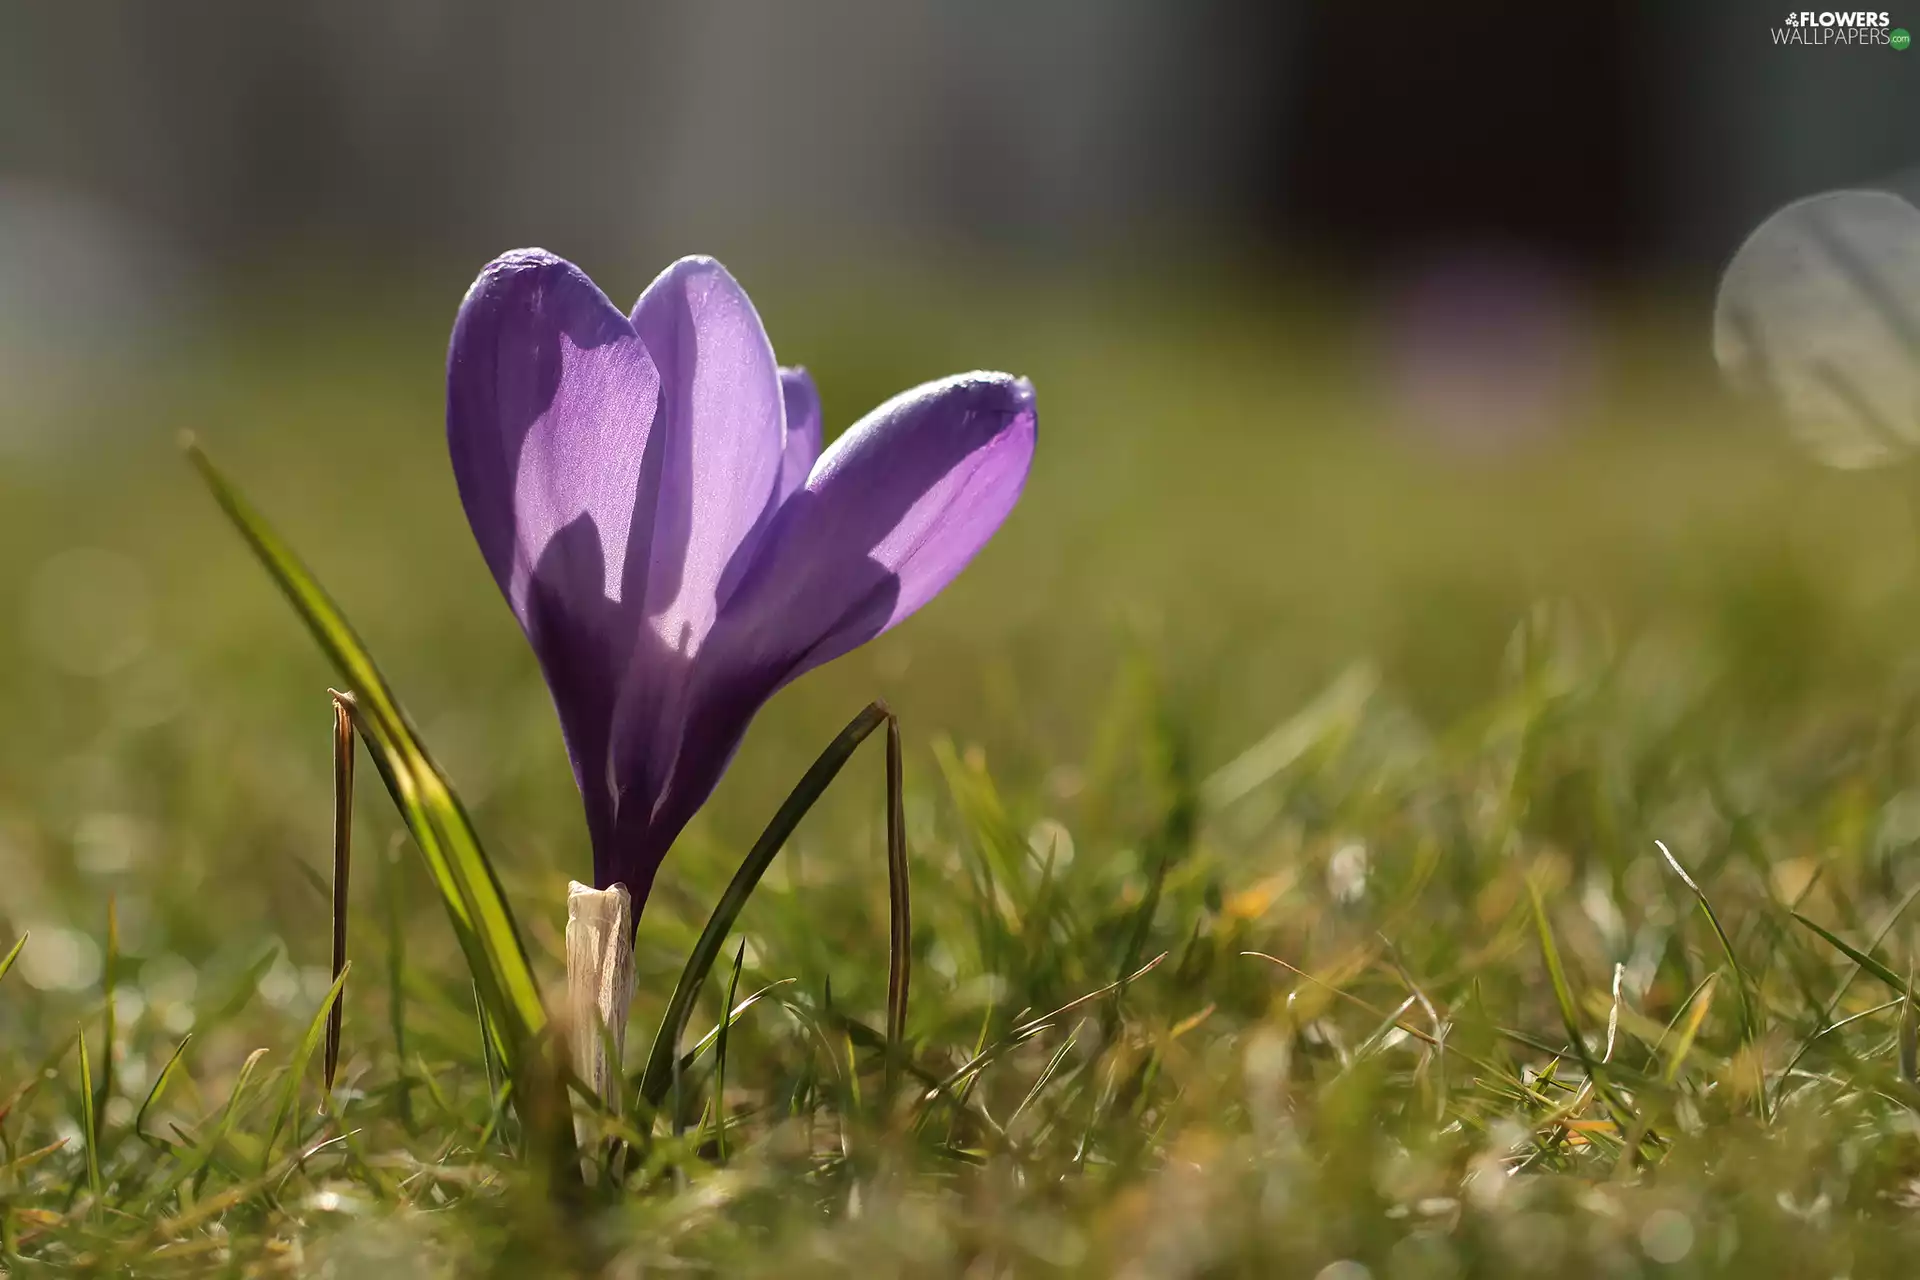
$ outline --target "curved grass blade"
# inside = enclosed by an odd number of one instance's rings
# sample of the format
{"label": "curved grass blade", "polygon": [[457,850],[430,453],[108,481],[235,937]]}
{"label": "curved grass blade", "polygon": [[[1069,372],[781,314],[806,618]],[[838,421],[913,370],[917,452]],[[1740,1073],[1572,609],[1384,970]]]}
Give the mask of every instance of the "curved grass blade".
{"label": "curved grass blade", "polygon": [[[335,712],[333,772],[334,795],[331,969],[336,987],[347,969],[347,918],[354,764],[352,715],[353,694],[329,690]],[[344,999],[342,994],[331,1002],[327,1015],[324,1067],[325,1090],[331,1092],[336,1076],[340,1048]]]}
{"label": "curved grass blade", "polygon": [[0,1179],[15,1177],[23,1170],[64,1148],[69,1140],[65,1138],[60,1138],[44,1146],[16,1157],[6,1163],[0,1165]]}
{"label": "curved grass blade", "polygon": [[786,840],[860,744],[892,714],[883,702],[875,701],[859,712],[827,746],[785,800],[746,857],[711,914],[682,969],[648,1055],[640,1085],[641,1115],[657,1113],[674,1081],[678,1047],[699,992],[736,918]]}
{"label": "curved grass blade", "polygon": [[1749,979],[1736,954],[1731,940],[1722,925],[1706,894],[1661,840],[1653,841],[1668,864],[1695,896],[1731,967],[1740,1004],[1743,1042],[1753,1052],[1757,1082],[1757,1101],[1763,1119],[1768,1118],[1771,1109],[1763,1062],[1759,1055],[1758,1040],[1760,1032],[1757,1014],[1749,992]]}
{"label": "curved grass blade", "polygon": [[475,983],[490,1014],[488,1023],[510,1074],[546,1024],[546,1015],[521,936],[494,870],[465,811],[363,645],[336,606],[290,548],[216,468],[191,439],[185,449],[220,506],[306,624],[309,631],[356,696],[351,719],[424,858],[448,912]]}
{"label": "curved grass blade", "polygon": [[[1466,1053],[1445,1037],[1434,1034],[1405,1021],[1397,1021],[1394,1026],[1436,1051],[1452,1055],[1482,1071],[1489,1080],[1501,1080],[1512,1074],[1484,1059]],[[1278,957],[1264,952],[1249,950],[1241,951],[1241,955],[1265,960],[1377,1017],[1386,1016],[1377,1007],[1348,991]],[[1544,1045],[1534,1044],[1538,1050],[1552,1056],[1558,1052]]]}
{"label": "curved grass blade", "polygon": [[1008,1117],[1003,1127],[1010,1130],[1023,1114],[1043,1093],[1078,1042],[1078,1031],[1074,1031],[1055,1052],[1038,1076],[1022,1100]]}
{"label": "curved grass blade", "polygon": [[1593,1058],[1580,1030],[1577,1008],[1546,913],[1537,881],[1528,876],[1529,901],[1550,983],[1570,1042],[1581,1064],[1587,1080],[1605,1101],[1623,1139],[1630,1139],[1630,1129],[1626,1119],[1632,1113],[1613,1090],[1600,1063]]}
{"label": "curved grass blade", "polygon": [[1910,1087],[1920,1085],[1920,1022],[1916,1022],[1914,999],[1914,976],[1910,969],[1899,1025],[1898,1042],[1899,1063],[1902,1077]]}
{"label": "curved grass blade", "polygon": [[956,1089],[965,1090],[990,1063],[1039,1034],[1051,1029],[1059,1018],[1113,993],[1121,991],[1155,969],[1167,959],[1169,953],[1162,952],[1132,973],[1074,999],[1050,1012],[1020,1022],[998,1040],[987,1045],[959,1067],[940,1080],[934,1090],[923,1099],[923,1103],[930,1103],[936,1099],[952,1101]]}
{"label": "curved grass blade", "polygon": [[253,1050],[242,1064],[226,1104],[211,1136],[199,1146],[190,1162],[183,1161],[154,1198],[155,1202],[162,1200],[183,1184],[191,1182],[196,1190],[231,1132],[240,1110],[242,1100],[259,1064],[269,1054],[266,1048]]}
{"label": "curved grass blade", "polygon": [[[1842,999],[1864,967],[1857,961],[1821,1007],[1819,1020],[1815,1030],[1803,1040],[1780,1074],[1777,1091],[1786,1088],[1794,1070],[1812,1048],[1815,1042],[1849,1020],[1829,1021],[1838,1008]],[[1916,900],[1920,900],[1920,885],[1905,894],[1886,915],[1865,950],[1870,954],[1884,940]],[[1803,917],[1798,917],[1801,923],[1821,933],[1832,943],[1851,953],[1845,946]],[[1788,908],[1790,914],[1797,914],[1797,902],[1805,901],[1811,890],[1811,883]]]}
{"label": "curved grass blade", "polygon": [[490,1092],[491,1102],[489,1118],[481,1130],[475,1144],[476,1149],[484,1151],[492,1140],[497,1129],[507,1113],[507,1105],[509,1101],[508,1087],[503,1084]]}
{"label": "curved grass blade", "polygon": [[729,982],[725,1003],[726,1015],[719,1022],[715,1052],[714,1080],[712,1088],[716,1151],[719,1162],[724,1163],[727,1155],[726,1140],[727,1118],[725,1088],[729,1030],[733,1021],[733,1014],[744,955],[744,939],[737,950]]}
{"label": "curved grass blade", "polygon": [[1795,919],[1845,955],[1863,970],[1871,974],[1896,992],[1903,992],[1908,984],[1889,967],[1866,952],[1854,947],[1812,920],[1796,911],[1791,913]]}
{"label": "curved grass blade", "polygon": [[101,974],[101,981],[104,999],[102,1055],[93,1105],[96,1114],[104,1116],[113,1086],[113,1048],[117,1038],[115,993],[120,947],[116,901],[110,896],[107,903],[107,914],[105,944]]}
{"label": "curved grass blade", "polygon": [[[929,1122],[931,1103],[942,1102],[948,1110],[951,1125],[943,1147],[950,1155],[957,1142],[957,1127],[963,1120],[973,1125],[979,1135],[999,1149],[1006,1147],[1007,1137],[1004,1129],[971,1098],[973,1087],[981,1075],[977,1069],[962,1081],[957,1091],[949,1087],[948,1081],[903,1054],[895,1054],[883,1034],[842,1013],[832,1012],[825,1016],[833,1027],[845,1034],[853,1045],[881,1055],[898,1057],[897,1069],[913,1079],[921,1088],[916,1127],[922,1127]],[[812,1026],[810,1019],[798,1006],[782,1002],[789,1013],[804,1024]],[[987,1061],[977,1051],[973,1062],[982,1065]]]}
{"label": "curved grass blade", "polygon": [[396,1065],[397,1106],[402,1125],[411,1135],[415,1128],[412,1100],[414,1078],[409,1063],[405,992],[406,954],[405,922],[406,918],[405,887],[397,847],[391,847],[380,864],[380,895],[384,901],[387,959],[389,1029],[393,1039],[393,1052]]}
{"label": "curved grass blade", "polygon": [[78,1048],[83,1139],[85,1143],[86,1165],[89,1189],[96,1203],[101,1199],[103,1186],[98,1156],[99,1134],[98,1114],[95,1103],[94,1085],[85,1035],[83,1031],[78,1038]]}
{"label": "curved grass blade", "polygon": [[792,976],[773,981],[732,1006],[730,1012],[724,1022],[710,1030],[682,1055],[679,1068],[683,1074],[692,1071],[700,1056],[709,1048],[715,1048],[724,1029],[738,1022],[756,1004],[780,987],[795,983],[797,979]]}
{"label": "curved grass blade", "polygon": [[263,947],[259,955],[241,972],[233,978],[223,994],[197,1009],[191,1027],[191,1034],[204,1035],[236,1018],[258,994],[260,981],[283,955],[283,946],[276,940]]}
{"label": "curved grass blade", "polygon": [[192,1038],[190,1032],[182,1040],[156,1077],[135,1118],[134,1129],[135,1135],[144,1142],[154,1144],[155,1140],[145,1132],[145,1120],[153,1106],[158,1102],[177,1070],[183,1054]]}
{"label": "curved grass blade", "polygon": [[[1170,869],[1190,853],[1197,830],[1200,803],[1186,740],[1163,708],[1157,719],[1157,735],[1152,745],[1156,749],[1157,767],[1167,794],[1164,816],[1147,844],[1153,867],[1146,891],[1133,917],[1115,974],[1123,983],[1144,955]],[[1118,1014],[1117,1001],[1107,1018],[1110,1032],[1113,1017]]]}
{"label": "curved grass blade", "polygon": [[1304,758],[1320,744],[1339,740],[1350,735],[1381,685],[1379,673],[1363,663],[1347,668],[1306,706],[1203,781],[1200,796],[1209,812],[1218,812],[1247,797]]}
{"label": "curved grass blade", "polygon": [[1717,972],[1709,975],[1697,989],[1668,1060],[1661,1072],[1662,1081],[1670,1085],[1676,1082],[1713,1001],[1715,982],[1719,976]]}
{"label": "curved grass blade", "polygon": [[903,754],[897,717],[887,716],[886,757],[888,872],[890,914],[887,1035],[894,1052],[888,1056],[887,1084],[890,1097],[894,1078],[893,1065],[905,1043],[911,963],[911,916],[910,883],[905,844],[903,797]]}
{"label": "curved grass blade", "polygon": [[1657,838],[1654,842],[1669,866],[1695,896],[1733,971],[1741,1005],[1744,1038],[1751,1042],[1757,1033],[1756,1018],[1748,996],[1746,975],[1736,955],[1731,941],[1705,893],[1663,842]]}
{"label": "curved grass blade", "polygon": [[351,965],[340,968],[320,1007],[310,1022],[290,1063],[284,1084],[262,1147],[260,1169],[262,1175],[271,1165],[274,1147],[282,1129],[295,1108],[307,1065],[332,1023],[332,1014],[337,1006]]}
{"label": "curved grass blade", "polygon": [[20,937],[4,957],[0,957],[0,979],[4,979],[23,950],[30,936],[30,931]]}
{"label": "curved grass blade", "polygon": [[502,1074],[494,1049],[495,1039],[486,1006],[476,981],[472,986],[477,1020],[481,1031],[480,1044],[485,1072],[490,1095],[500,1096],[505,1083],[501,1078]]}

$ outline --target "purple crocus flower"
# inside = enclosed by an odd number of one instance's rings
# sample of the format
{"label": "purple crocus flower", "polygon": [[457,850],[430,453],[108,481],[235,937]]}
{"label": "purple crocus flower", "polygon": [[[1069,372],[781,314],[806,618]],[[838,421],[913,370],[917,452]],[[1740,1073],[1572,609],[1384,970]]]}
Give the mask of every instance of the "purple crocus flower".
{"label": "purple crocus flower", "polygon": [[822,454],[820,401],[805,370],[779,368],[755,308],[729,273],[711,258],[686,257],[662,272],[626,316],[574,265],[538,249],[505,254],[484,269],[462,303],[449,348],[448,437],[458,488],[482,553],[538,656],[556,707],[589,822],[597,887],[625,883],[640,904],[669,845],[713,790],[758,708],[786,682],[882,633],[929,601],[965,566],[1012,510],[1027,477],[1037,435],[1033,391],[1027,380],[996,372],[960,375],[909,390],[871,411]]}

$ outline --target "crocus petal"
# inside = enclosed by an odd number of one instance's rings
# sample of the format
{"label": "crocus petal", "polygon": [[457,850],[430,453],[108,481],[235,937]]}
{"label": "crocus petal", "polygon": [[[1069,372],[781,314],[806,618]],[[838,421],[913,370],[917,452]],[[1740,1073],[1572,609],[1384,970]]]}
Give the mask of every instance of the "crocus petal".
{"label": "crocus petal", "polygon": [[770,343],[748,296],[718,262],[691,256],[673,264],[648,287],[633,310],[633,327],[661,370],[659,495],[648,543],[635,545],[628,570],[645,560],[644,581],[630,577],[625,589],[642,599],[650,641],[639,643],[617,690],[605,781],[617,825],[631,806],[649,814],[676,753],[686,710],[685,668],[700,649],[739,566],[750,562],[769,522],[783,463],[784,393]]}
{"label": "crocus petal", "polygon": [[730,629],[760,637],[750,649],[765,656],[802,643],[782,681],[855,647],[904,619],[938,594],[972,559],[1014,508],[1030,469],[1038,430],[1031,383],[1011,375],[983,373],[957,376],[910,390],[880,406],[843,434],[815,465],[805,486],[784,505],[729,617]]}
{"label": "crocus petal", "polygon": [[633,311],[633,326],[661,370],[664,449],[660,503],[653,534],[650,576],[646,585],[647,612],[661,638],[678,651],[697,648],[718,609],[719,585],[730,561],[751,556],[750,539],[779,482],[783,447],[784,395],[771,344],[748,297],[725,268],[709,257],[688,257],[673,264],[646,289]]}
{"label": "crocus petal", "polygon": [[785,682],[881,633],[925,604],[962,570],[1014,508],[1030,468],[1038,429],[1032,389],[1027,381],[1003,374],[970,374],[922,386],[879,407],[839,439],[816,463],[805,486],[784,503],[695,663],[680,752],[651,824],[654,858],[712,791],[757,708]]}
{"label": "crocus petal", "polygon": [[625,316],[576,267],[540,249],[507,254],[486,267],[466,296],[455,324],[448,358],[448,439],[458,490],[483,555],[533,645],[553,694],[576,774],[588,798],[589,821],[599,827],[589,781],[602,774],[612,689],[630,662],[640,603],[623,595],[630,550],[653,524],[658,450],[655,423],[661,380],[652,358]]}
{"label": "crocus petal", "polygon": [[780,369],[785,408],[785,436],[778,499],[783,500],[804,485],[820,454],[822,438],[822,416],[819,396],[811,377],[805,369],[796,367]]}
{"label": "crocus petal", "polygon": [[518,613],[533,568],[555,534],[584,513],[599,529],[607,595],[616,597],[640,465],[654,415],[660,381],[653,362],[625,317],[578,268],[540,249],[511,252],[489,264],[470,288],[456,320],[448,358],[448,437],[456,481],[482,553]]}
{"label": "crocus petal", "polygon": [[[742,607],[787,613],[785,628],[804,629],[800,621],[825,622],[840,596],[837,617],[803,655],[793,676],[866,642],[940,594],[996,532],[1021,498],[1039,429],[1031,382],[1008,374],[963,374],[903,392],[857,422],[815,464],[803,490],[782,511],[764,573],[766,597]],[[873,594],[861,602],[857,556],[893,577],[885,620],[871,632],[865,619],[878,604]]]}

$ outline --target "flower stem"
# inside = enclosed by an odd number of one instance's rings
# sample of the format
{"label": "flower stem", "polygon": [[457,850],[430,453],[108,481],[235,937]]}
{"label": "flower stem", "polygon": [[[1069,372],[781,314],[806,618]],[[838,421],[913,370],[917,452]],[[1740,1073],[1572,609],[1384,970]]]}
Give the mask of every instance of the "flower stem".
{"label": "flower stem", "polygon": [[600,891],[578,882],[569,883],[566,939],[569,1041],[574,1071],[616,1115],[621,1109],[622,1064],[627,1016],[634,988],[632,907],[630,893],[623,883]]}

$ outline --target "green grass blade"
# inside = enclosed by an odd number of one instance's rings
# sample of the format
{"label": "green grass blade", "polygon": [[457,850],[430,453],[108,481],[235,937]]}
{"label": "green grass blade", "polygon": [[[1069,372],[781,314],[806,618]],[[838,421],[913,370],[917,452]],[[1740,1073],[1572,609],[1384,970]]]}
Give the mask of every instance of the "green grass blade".
{"label": "green grass blade", "polygon": [[1712,974],[1704,981],[1691,1002],[1679,1034],[1661,1074],[1662,1081],[1671,1085],[1676,1081],[1701,1027],[1712,1005],[1716,975]]}
{"label": "green grass blade", "polygon": [[[475,1143],[476,1149],[485,1150],[492,1140],[499,1125],[507,1113],[509,1094],[507,1086],[503,1084],[490,1093],[491,1101],[488,1120],[482,1128]],[[445,1107],[451,1112],[451,1107]]]}
{"label": "green grass blade", "polygon": [[192,1028],[195,1033],[203,1033],[231,1020],[250,1004],[258,993],[260,981],[282,955],[282,947],[274,943],[265,947],[248,968],[236,977],[225,995],[221,999],[209,1001],[196,1015]]}
{"label": "green grass blade", "polygon": [[886,756],[888,873],[890,915],[887,1034],[896,1055],[888,1056],[888,1094],[893,1080],[892,1064],[905,1042],[911,966],[912,925],[909,870],[905,844],[903,796],[903,754],[897,717],[887,716]]}
{"label": "green grass blade", "polygon": [[1744,1040],[1751,1044],[1758,1033],[1757,1018],[1749,997],[1747,977],[1734,950],[1731,940],[1721,923],[1706,894],[1661,840],[1655,840],[1655,844],[1670,867],[1696,897],[1702,912],[1719,942],[1733,972],[1741,1007]]}
{"label": "green grass blade", "polygon": [[104,998],[102,1054],[93,1104],[95,1114],[103,1116],[113,1088],[113,1056],[117,1033],[114,989],[116,982],[120,947],[117,908],[115,900],[110,896],[108,900],[105,945],[102,964],[101,979]]}
{"label": "green grass blade", "polygon": [[1006,1120],[1003,1127],[1010,1130],[1019,1119],[1042,1094],[1053,1079],[1078,1041],[1078,1031],[1068,1036],[1066,1040],[1051,1057],[1023,1098]]}
{"label": "green grass blade", "polygon": [[724,1163],[726,1159],[726,1140],[727,1118],[725,1090],[729,1030],[734,1019],[733,1013],[744,956],[744,939],[736,951],[725,1002],[725,1010],[717,1029],[714,1075],[712,1090],[716,1148],[719,1162]]}
{"label": "green grass blade", "polygon": [[496,1041],[485,1002],[476,981],[472,987],[477,1021],[481,1030],[480,1043],[484,1068],[490,1094],[498,1095],[504,1083],[500,1066],[495,1050]]}
{"label": "green grass blade", "polygon": [[27,1152],[0,1165],[0,1179],[11,1178],[32,1165],[61,1150],[68,1144],[68,1139],[62,1138],[34,1150]]}
{"label": "green grass blade", "polygon": [[639,1089],[643,1115],[657,1112],[674,1082],[678,1046],[700,990],[740,912],[777,853],[803,817],[824,792],[859,745],[891,715],[885,705],[877,700],[858,713],[824,750],[788,796],[748,854],[716,906],[683,967],[649,1053]]}
{"label": "green grass blade", "polygon": [[1551,988],[1567,1034],[1577,1053],[1585,1059],[1584,1042],[1578,1018],[1576,1005],[1541,898],[1537,881],[1528,877],[1529,903]]}
{"label": "green grass blade", "polygon": [[388,980],[387,1003],[397,1074],[398,1108],[402,1124],[410,1134],[414,1129],[412,1102],[413,1077],[409,1066],[408,1041],[405,1011],[406,929],[405,883],[397,848],[391,850],[381,864],[381,893],[385,906]]}
{"label": "green grass blade", "polygon": [[1166,794],[1164,814],[1150,841],[1148,851],[1154,865],[1147,889],[1134,915],[1115,975],[1123,981],[1137,966],[1144,955],[1170,869],[1190,853],[1197,830],[1200,797],[1194,782],[1190,754],[1184,737],[1171,723],[1163,711],[1156,740],[1158,769]]}
{"label": "green grass blade", "polygon": [[1605,1099],[1623,1138],[1628,1136],[1629,1128],[1623,1117],[1628,1113],[1624,1104],[1616,1098],[1606,1078],[1602,1064],[1593,1058],[1580,1029],[1576,1005],[1540,894],[1537,880],[1530,876],[1527,880],[1530,905],[1549,981],[1570,1042],[1589,1081],[1600,1096]]}
{"label": "green grass blade", "polygon": [[1920,1085],[1920,1021],[1916,1021],[1914,997],[1914,976],[1910,969],[1904,1000],[1902,1003],[1898,1037],[1898,1052],[1901,1075],[1910,1087]]}
{"label": "green grass blade", "polygon": [[178,1068],[185,1050],[192,1039],[190,1032],[181,1041],[156,1077],[135,1117],[134,1130],[136,1137],[151,1144],[155,1141],[145,1130],[146,1118],[163,1094]]}
{"label": "green grass blade", "polygon": [[682,1055],[679,1068],[684,1073],[692,1070],[700,1056],[709,1048],[715,1048],[724,1029],[738,1022],[752,1008],[779,988],[796,982],[797,978],[787,977],[773,981],[732,1006],[726,1018],[703,1036]]}
{"label": "green grass blade", "polygon": [[1136,967],[1148,941],[1154,917],[1157,913],[1167,875],[1173,856],[1172,847],[1164,842],[1154,841],[1159,846],[1147,888],[1133,916],[1117,969],[1122,978]]}
{"label": "green grass blade", "polygon": [[[944,1099],[952,1099],[956,1088],[965,1090],[986,1066],[1013,1049],[1022,1045],[1034,1036],[1052,1028],[1060,1017],[1124,989],[1158,967],[1167,959],[1168,953],[1162,952],[1133,973],[1074,999],[1048,1013],[1026,1019],[1018,1023],[1002,1037],[986,1045],[960,1066],[941,1079],[936,1092]],[[930,1103],[936,1099],[930,1094],[924,1101]]]}
{"label": "green grass blade", "polygon": [[268,1049],[259,1048],[250,1053],[241,1066],[219,1120],[211,1136],[198,1146],[191,1161],[183,1161],[154,1198],[160,1201],[183,1184],[190,1184],[197,1189],[200,1180],[218,1155],[237,1119],[245,1093],[261,1061],[267,1056]]}
{"label": "green grass blade", "polygon": [[1798,912],[1792,912],[1793,917],[1851,960],[1862,969],[1880,980],[1896,992],[1905,992],[1907,983],[1888,966],[1867,953],[1852,946],[1830,931]]}
{"label": "green grass blade", "polygon": [[0,957],[0,979],[4,979],[23,950],[30,936],[29,932],[22,935],[4,957]]}
{"label": "green grass blade", "polygon": [[1770,1114],[1770,1097],[1758,1043],[1760,1028],[1755,1006],[1749,992],[1749,979],[1735,952],[1732,942],[1706,894],[1662,841],[1655,840],[1655,844],[1668,864],[1693,894],[1718,941],[1732,971],[1741,1011],[1742,1041],[1753,1054],[1754,1068],[1758,1077],[1756,1097],[1763,1119]]}
{"label": "green grass blade", "polygon": [[[1802,1041],[1780,1074],[1778,1089],[1785,1090],[1794,1070],[1817,1041],[1853,1019],[1831,1020],[1841,1001],[1864,966],[1856,961],[1830,997],[1821,1004],[1815,1029]],[[1886,916],[1866,949],[1870,953],[1883,941],[1916,900],[1920,900],[1920,885],[1908,891]],[[1825,932],[1802,917],[1801,922],[1824,936]],[[1826,940],[1844,950],[1849,950],[1830,934]],[[1799,895],[1796,901],[1805,901],[1810,888]]]}
{"label": "green grass blade", "polygon": [[461,804],[429,754],[366,649],[333,602],[293,552],[194,444],[186,450],[220,506],[297,612],[356,698],[351,719],[426,862],[447,910],[476,985],[490,1014],[489,1024],[509,1073],[546,1025],[546,1015],[520,933],[493,869]]}
{"label": "green grass blade", "polygon": [[337,1005],[350,969],[348,965],[343,967],[333,981],[320,1007],[310,1022],[292,1059],[262,1147],[260,1169],[262,1175],[271,1164],[274,1146],[283,1128],[296,1107],[306,1068],[329,1026],[332,1012]]}
{"label": "green grass blade", "polygon": [[89,1189],[96,1203],[101,1199],[103,1188],[98,1149],[99,1141],[99,1116],[95,1104],[94,1085],[85,1035],[83,1031],[78,1038],[78,1049],[83,1136],[86,1150],[86,1167]]}
{"label": "green grass blade", "polygon": [[[350,864],[354,758],[352,715],[352,695],[330,690],[335,714],[333,769],[334,796],[331,970],[336,986],[344,976],[347,966],[347,911]],[[343,992],[328,1008],[324,1060],[324,1086],[331,1093],[336,1076],[340,1050],[344,999]]]}

